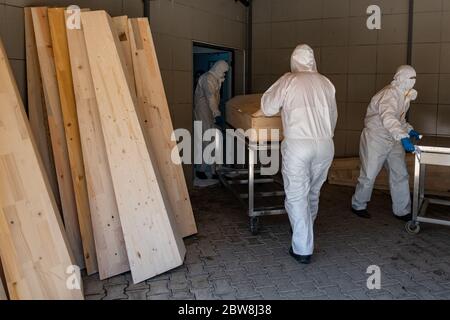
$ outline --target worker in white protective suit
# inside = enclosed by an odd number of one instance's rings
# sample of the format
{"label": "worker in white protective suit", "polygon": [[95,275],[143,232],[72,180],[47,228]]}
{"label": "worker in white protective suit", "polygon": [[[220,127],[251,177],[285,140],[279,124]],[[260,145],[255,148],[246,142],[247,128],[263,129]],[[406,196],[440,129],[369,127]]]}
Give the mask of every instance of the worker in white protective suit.
{"label": "worker in white protective suit", "polygon": [[335,88],[329,79],[318,73],[313,51],[308,45],[299,45],[294,51],[291,58],[291,72],[284,75],[266,91],[262,98],[261,105],[262,112],[267,116],[276,115],[281,109],[284,137],[282,144],[282,171],[286,196],[285,205],[293,229],[292,246],[289,253],[298,261],[305,264],[310,263],[314,248],[314,239],[313,226],[318,213],[320,190],[325,181],[334,156],[334,147],[333,138],[337,120],[337,109],[335,95]]}
{"label": "worker in white protective suit", "polygon": [[413,88],[416,82],[416,72],[412,66],[400,66],[391,84],[387,86],[374,96],[368,108],[365,120],[365,127],[362,133],[360,143],[360,150],[361,168],[356,191],[352,199],[352,211],[357,215],[364,218],[371,218],[366,206],[370,200],[376,178],[384,164],[389,172],[389,180],[394,216],[402,220],[411,220],[411,203],[408,172],[405,160],[405,152],[414,152],[415,148],[411,140],[413,138],[420,140],[421,136],[405,119],[410,106],[410,102],[416,99],[418,94]]}
{"label": "worker in white protective suit", "polygon": [[[195,91],[194,102],[194,121],[202,121],[202,136],[209,129],[213,129],[216,125],[220,127],[224,125],[224,119],[219,108],[220,100],[220,89],[225,79],[226,73],[229,69],[227,62],[220,60],[215,63],[211,69],[200,77]],[[219,183],[217,179],[213,179],[215,173],[213,167],[205,163],[206,161],[202,158],[203,164],[196,166],[196,178],[194,182],[195,186],[208,186]],[[209,144],[207,143],[203,143],[203,149]]]}

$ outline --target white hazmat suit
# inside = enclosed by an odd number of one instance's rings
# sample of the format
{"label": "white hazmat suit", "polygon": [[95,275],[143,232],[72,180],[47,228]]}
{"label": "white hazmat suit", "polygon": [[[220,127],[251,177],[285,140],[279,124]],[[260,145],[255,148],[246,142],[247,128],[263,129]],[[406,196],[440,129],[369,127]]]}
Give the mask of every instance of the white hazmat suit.
{"label": "white hazmat suit", "polygon": [[[219,108],[220,102],[220,89],[225,79],[225,75],[229,68],[227,62],[220,60],[215,63],[211,69],[200,77],[195,91],[194,102],[194,121],[202,121],[202,136],[209,129],[213,129],[215,126],[215,119],[222,116]],[[209,165],[204,163],[197,167],[197,171],[211,173],[212,169]],[[209,144],[207,143],[203,143],[203,149]]]}
{"label": "white hazmat suit", "polygon": [[375,181],[384,164],[389,173],[389,180],[394,214],[399,217],[407,216],[411,211],[411,204],[408,173],[405,160],[405,151],[400,140],[409,138],[409,134],[414,128],[405,120],[411,101],[416,99],[417,91],[413,90],[415,83],[416,71],[410,66],[400,66],[391,84],[387,86],[374,96],[368,108],[365,120],[365,127],[362,133],[360,143],[360,150],[361,168],[356,191],[352,199],[352,206],[355,211],[366,210],[371,197]]}
{"label": "white hazmat suit", "polygon": [[294,51],[291,58],[291,71],[280,78],[262,97],[262,111],[267,116],[273,116],[281,110],[284,134],[285,139],[282,144],[282,152],[283,160],[282,171],[286,196],[285,205],[293,229],[292,250],[296,255],[309,256],[313,254],[314,246],[313,226],[318,212],[320,190],[325,181],[334,156],[334,147],[333,138],[337,120],[337,109],[335,95],[335,88],[328,78],[318,73],[313,51],[308,45],[299,45]]}
{"label": "white hazmat suit", "polygon": [[226,73],[229,69],[227,62],[220,60],[215,63],[211,69],[200,77],[195,91],[194,104],[194,117],[196,121],[202,121],[204,132],[208,129],[214,128],[215,118],[221,116],[221,113],[219,109],[220,99],[220,90],[223,82],[224,82]]}

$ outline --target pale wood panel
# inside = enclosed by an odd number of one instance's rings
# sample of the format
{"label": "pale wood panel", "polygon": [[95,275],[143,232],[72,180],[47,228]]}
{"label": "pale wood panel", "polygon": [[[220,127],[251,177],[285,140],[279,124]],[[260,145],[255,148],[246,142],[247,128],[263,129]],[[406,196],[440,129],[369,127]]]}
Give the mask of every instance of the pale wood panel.
{"label": "pale wood panel", "polygon": [[136,283],[181,265],[184,259],[185,249],[182,239],[178,232],[176,222],[171,220],[172,214],[157,182],[154,169],[136,113],[134,100],[128,86],[124,68],[120,56],[120,43],[109,16],[104,11],[82,12],[82,20],[89,60],[93,78],[102,128],[104,138],[125,241],[133,279]]}
{"label": "pale wood panel", "polygon": [[3,45],[0,40],[0,99],[2,103],[0,109],[0,254],[5,271],[10,299],[83,299],[82,290],[69,290],[66,285],[67,275],[65,270],[74,263],[66,236],[43,164],[38,152],[25,112]]}
{"label": "pale wood panel", "polygon": [[67,40],[65,16],[63,8],[53,8],[48,10],[48,15],[56,72],[60,101],[68,152],[76,203],[86,268],[89,275],[98,272],[98,267],[95,249],[95,242],[93,234],[89,203],[80,138],[72,76]]}
{"label": "pale wood panel", "polygon": [[65,227],[72,250],[75,256],[76,262],[83,269],[85,265],[81,237],[71,172],[68,151],[65,134],[63,118],[61,108],[55,67],[53,59],[53,52],[48,20],[48,11],[46,7],[35,7],[31,9],[37,49],[42,81],[47,114],[50,133],[61,201]]}
{"label": "pale wood panel", "polygon": [[141,121],[141,125],[146,135],[148,148],[156,162],[156,171],[159,175],[160,184],[165,190],[174,212],[179,230],[184,238],[197,233],[196,225],[185,179],[182,166],[173,162],[171,158],[172,150],[177,147],[176,142],[170,139],[173,132],[173,127],[156,54],[148,19],[140,18],[130,20],[130,34],[135,71],[138,106],[138,115]]}
{"label": "pale wood panel", "polygon": [[71,30],[67,29],[67,33],[76,101],[82,149],[85,167],[94,236],[99,269],[100,279],[105,279],[130,270],[125,245],[113,184],[109,168],[105,144],[102,131],[91,73],[83,31],[79,29]]}
{"label": "pale wood panel", "polygon": [[131,92],[136,93],[135,77],[134,75],[133,62],[131,48],[129,31],[128,24],[128,16],[120,16],[112,18],[117,34],[118,34],[122,49],[124,60],[127,78],[128,83],[130,87]]}
{"label": "pale wood panel", "polygon": [[27,93],[28,99],[28,110],[30,125],[36,141],[40,156],[41,156],[59,209],[61,209],[61,202],[59,196],[59,191],[51,145],[50,139],[50,135],[47,118],[47,114],[45,109],[44,96],[40,72],[32,17],[30,8],[24,8],[25,28],[26,54]]}
{"label": "pale wood panel", "polygon": [[268,137],[260,136],[258,131],[253,132],[248,136],[249,140],[256,142],[257,141],[262,142],[266,140],[271,141],[276,138],[276,136],[272,137],[270,133],[272,129],[280,130],[279,135],[279,140],[283,139],[282,121],[280,115],[272,117],[256,116],[255,114],[261,109],[261,102],[262,94],[249,95],[237,96],[227,102],[226,109],[226,121],[234,128],[246,131],[250,129],[260,130],[264,129],[268,130]]}
{"label": "pale wood panel", "polygon": [[[329,172],[328,180],[330,184],[355,187],[357,184],[360,173],[361,162],[359,158],[342,158],[334,160]],[[427,193],[432,194],[445,196],[450,195],[450,171],[448,167],[442,166],[427,166],[426,171],[425,188]],[[385,190],[389,190],[389,175],[385,168],[380,171],[375,183],[375,189]],[[415,156],[410,154],[406,155],[406,162],[409,174],[411,191],[413,189]]]}

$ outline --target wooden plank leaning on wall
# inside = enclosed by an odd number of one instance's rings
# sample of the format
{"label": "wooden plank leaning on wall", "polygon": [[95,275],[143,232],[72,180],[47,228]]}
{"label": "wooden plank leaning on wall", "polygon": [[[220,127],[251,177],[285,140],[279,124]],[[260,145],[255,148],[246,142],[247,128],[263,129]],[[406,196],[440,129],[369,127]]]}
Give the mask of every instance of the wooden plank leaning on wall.
{"label": "wooden plank leaning on wall", "polygon": [[112,19],[121,44],[123,50],[122,50],[124,58],[126,73],[128,82],[130,87],[130,91],[135,94],[136,93],[135,78],[133,66],[133,61],[132,57],[131,48],[130,38],[128,24],[128,16],[120,16],[118,17],[113,17]]}
{"label": "wooden plank leaning on wall", "polygon": [[92,79],[83,30],[79,29],[67,29],[67,33],[72,70],[81,142],[86,173],[93,230],[95,239],[97,257],[100,275],[100,279],[106,279],[130,270],[113,184],[109,168],[105,144],[99,117],[94,85]]}
{"label": "wooden plank leaning on wall", "polygon": [[68,151],[64,128],[64,124],[62,115],[55,67],[53,59],[53,52],[48,21],[48,9],[45,7],[31,7],[36,42],[44,94],[54,158],[58,181],[65,228],[77,265],[83,269],[85,265],[80,230],[78,220],[76,204],[70,168]]}
{"label": "wooden plank leaning on wall", "polygon": [[77,115],[76,105],[73,84],[68,47],[66,30],[65,9],[61,8],[52,8],[48,10],[49,22],[59,93],[61,109],[64,123],[65,134],[68,148],[69,161],[71,170],[79,223],[85,262],[88,275],[98,272],[98,267],[95,248],[95,242],[93,234],[90,209],[85,174]]}
{"label": "wooden plank leaning on wall", "polygon": [[21,99],[3,46],[0,40],[0,99],[2,103],[0,109],[0,254],[5,271],[10,299],[83,299],[82,289],[69,290],[66,283],[67,277],[66,271],[74,262],[58,210],[45,170],[29,125]]}
{"label": "wooden plank leaning on wall", "polygon": [[148,19],[144,18],[136,18],[129,21],[133,61],[135,71],[137,95],[138,99],[137,109],[143,130],[147,140],[147,145],[156,165],[156,171],[160,174],[159,183],[165,190],[173,210],[181,235],[186,237],[197,233],[197,229],[180,158],[176,152],[178,164],[171,160],[172,152],[177,147],[176,142],[171,140],[173,127],[154,45]]}
{"label": "wooden plank leaning on wall", "polygon": [[185,252],[185,247],[177,228],[176,222],[171,219],[172,215],[159,187],[155,175],[155,168],[149,155],[136,112],[135,103],[127,83],[126,73],[120,52],[121,46],[110,17],[105,11],[92,11],[81,14],[88,55],[94,83],[102,130],[104,138],[125,241],[133,279],[137,283],[177,267],[183,263]]}
{"label": "wooden plank leaning on wall", "polygon": [[28,103],[28,110],[30,125],[37,143],[38,149],[41,156],[56,200],[59,208],[61,211],[61,205],[57,180],[53,156],[50,139],[50,135],[45,105],[38,57],[32,17],[30,8],[24,8],[25,30],[26,56],[27,91]]}

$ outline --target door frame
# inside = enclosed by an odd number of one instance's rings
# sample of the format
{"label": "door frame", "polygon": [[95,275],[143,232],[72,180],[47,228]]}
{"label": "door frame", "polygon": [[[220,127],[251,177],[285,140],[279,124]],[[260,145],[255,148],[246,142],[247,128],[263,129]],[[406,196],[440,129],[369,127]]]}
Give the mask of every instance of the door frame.
{"label": "door frame", "polygon": [[[245,50],[231,47],[227,47],[210,43],[198,41],[193,41],[192,43],[192,47],[202,47],[217,50],[223,51],[231,53],[232,57],[231,68],[233,69],[231,81],[231,96],[234,97],[235,95],[235,89],[236,71],[235,67],[236,57],[235,50],[239,50],[243,52],[245,58]],[[243,69],[244,84],[245,86],[246,72],[245,67],[246,61],[244,61],[244,71]],[[243,88],[243,92],[245,92],[245,88]]]}

